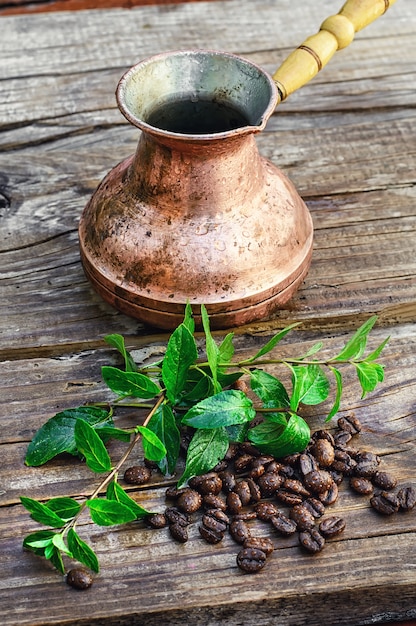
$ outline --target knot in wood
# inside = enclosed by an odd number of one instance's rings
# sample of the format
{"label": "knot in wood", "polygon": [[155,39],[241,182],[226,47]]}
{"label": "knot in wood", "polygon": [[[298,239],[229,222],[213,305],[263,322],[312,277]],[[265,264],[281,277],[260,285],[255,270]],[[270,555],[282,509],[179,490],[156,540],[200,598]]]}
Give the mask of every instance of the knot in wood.
{"label": "knot in wood", "polygon": [[338,45],[338,50],[346,47],[353,41],[355,34],[355,29],[353,24],[346,16],[338,14],[329,17],[321,24],[321,30],[325,30],[331,33],[336,38]]}

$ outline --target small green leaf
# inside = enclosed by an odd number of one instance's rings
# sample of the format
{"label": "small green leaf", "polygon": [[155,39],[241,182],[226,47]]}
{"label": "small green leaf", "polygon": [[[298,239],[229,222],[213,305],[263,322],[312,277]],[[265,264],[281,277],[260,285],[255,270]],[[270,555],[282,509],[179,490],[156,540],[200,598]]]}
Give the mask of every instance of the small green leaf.
{"label": "small green leaf", "polygon": [[242,424],[237,424],[225,427],[229,441],[229,442],[233,442],[242,443],[245,441],[249,426],[249,423]]}
{"label": "small green leaf", "polygon": [[214,382],[210,374],[199,368],[195,369],[189,371],[189,375],[184,389],[184,393],[182,400],[185,404],[197,402],[213,394],[214,392]]}
{"label": "small green leaf", "polygon": [[135,502],[126,492],[116,481],[112,481],[108,486],[106,495],[108,500],[114,500],[128,507],[135,515],[136,519],[140,519],[152,514],[152,512],[148,511]]}
{"label": "small green leaf", "polygon": [[324,401],[328,396],[330,388],[329,382],[319,365],[314,364],[305,366],[295,366],[291,367],[293,378],[293,388],[290,406],[293,411],[296,411],[301,402],[305,404],[312,405],[318,404]]}
{"label": "small green leaf", "polygon": [[91,517],[94,523],[104,526],[107,526],[123,524],[136,520],[136,514],[127,506],[115,500],[109,500],[98,498],[96,498],[86,501],[86,506],[89,508]]}
{"label": "small green leaf", "polygon": [[389,341],[391,337],[387,337],[374,351],[367,355],[365,359],[366,362],[373,361],[377,359]]}
{"label": "small green leaf", "polygon": [[47,505],[41,503],[36,500],[27,497],[21,496],[20,499],[23,506],[30,512],[32,519],[42,524],[56,528],[60,528],[64,526],[66,522],[66,520],[62,518],[53,511],[48,508]]}
{"label": "small green leaf", "polygon": [[203,400],[190,409],[182,419],[182,423],[194,428],[211,429],[244,423],[252,420],[255,416],[255,412],[252,402],[243,392],[236,390],[226,390]]}
{"label": "small green leaf", "polygon": [[214,392],[218,393],[221,390],[218,385],[218,360],[219,350],[217,345],[211,334],[210,330],[209,317],[206,309],[204,305],[201,305],[201,316],[205,335],[207,359],[212,376],[214,387]]}
{"label": "small green leaf", "polygon": [[101,370],[103,379],[107,386],[115,393],[120,396],[127,396],[145,399],[151,399],[160,394],[161,390],[159,386],[155,383],[146,375],[138,372],[124,371],[114,367],[108,366],[103,366]]}
{"label": "small green leaf", "polygon": [[224,458],[229,446],[229,441],[227,433],[224,428],[197,430],[194,434],[187,451],[187,456],[185,470],[178,483],[178,487],[183,486],[191,477],[205,473],[212,469],[218,462]]}
{"label": "small green leaf", "polygon": [[77,515],[81,507],[81,505],[75,500],[71,498],[67,497],[56,497],[58,498],[53,498],[48,501],[45,506],[52,511],[62,519],[67,521],[71,519]]}
{"label": "small green leaf", "polygon": [[51,544],[54,536],[56,532],[52,530],[42,530],[30,534],[25,537],[23,541],[23,547],[36,553],[43,556],[44,554],[44,549]]}
{"label": "small green leaf", "polygon": [[323,346],[323,342],[319,342],[315,343],[302,357],[299,357],[299,360],[305,359],[315,354],[320,351]]}
{"label": "small green leaf", "polygon": [[75,426],[75,440],[79,453],[84,456],[88,467],[93,471],[97,473],[107,472],[111,470],[111,460],[105,446],[93,427],[83,420],[77,420]]}
{"label": "small green leaf", "polygon": [[45,556],[61,574],[65,574],[65,569],[62,558],[60,550],[53,544],[52,544],[45,549]]}
{"label": "small green leaf", "polygon": [[148,428],[143,426],[138,426],[137,431],[141,433],[142,437],[142,445],[145,457],[149,460],[158,462],[162,460],[166,455],[166,449],[164,444],[154,432]]}
{"label": "small green leaf", "polygon": [[288,394],[284,386],[277,378],[262,370],[257,369],[250,372],[250,385],[255,394],[260,398],[265,408],[290,407],[290,402]]}
{"label": "small green leaf", "polygon": [[46,422],[36,433],[28,447],[25,460],[25,464],[29,466],[39,466],[45,463],[59,454],[66,452],[73,455],[77,455],[77,449],[74,434],[75,424],[77,419],[82,419],[94,426],[103,425],[113,426],[113,423],[110,412],[101,408],[81,406],[81,407],[66,410],[57,414]]}
{"label": "small green leaf", "polygon": [[333,373],[336,380],[337,388],[336,393],[336,397],[332,408],[327,417],[325,421],[327,422],[331,420],[335,416],[339,409],[342,395],[343,388],[342,375],[340,371],[330,365],[329,368]]}
{"label": "small green leaf", "polygon": [[225,337],[221,343],[218,348],[218,361],[223,364],[230,362],[234,354],[235,349],[234,348],[233,341],[234,337],[234,333],[228,333]]}
{"label": "small green leaf", "polygon": [[372,362],[363,362],[359,363],[354,363],[362,390],[362,398],[364,398],[367,393],[373,391],[376,387],[378,383],[383,381],[384,377],[384,370],[382,365]]}
{"label": "small green leaf", "polygon": [[75,559],[86,566],[93,571],[97,573],[99,572],[99,564],[97,556],[90,546],[84,542],[73,528],[70,528],[67,536],[68,546],[74,558]]}
{"label": "small green leaf", "polygon": [[278,457],[303,451],[310,439],[310,430],[308,424],[298,415],[292,414],[286,426],[267,421],[259,424],[248,432],[248,439],[263,452]]}
{"label": "small green leaf", "polygon": [[277,333],[273,337],[252,357],[246,360],[245,359],[245,363],[251,363],[259,359],[263,356],[271,351],[280,341],[287,334],[294,328],[301,324],[301,321],[290,325]]}
{"label": "small green leaf", "polygon": [[133,372],[137,371],[137,367],[130,353],[126,350],[124,336],[117,334],[110,334],[104,337],[104,339],[107,343],[118,350],[122,355],[124,359],[125,363],[125,370],[128,372]]}
{"label": "small green leaf", "polygon": [[189,300],[186,304],[185,309],[183,324],[189,331],[192,335],[193,334],[195,329],[195,325],[192,308],[189,302]]}
{"label": "small green leaf", "polygon": [[95,430],[102,440],[105,443],[111,439],[116,439],[125,442],[129,442],[131,438],[132,431],[121,429],[116,428],[108,426],[98,426]]}
{"label": "small green leaf", "polygon": [[343,349],[333,360],[338,361],[346,361],[360,358],[364,352],[367,342],[368,334],[376,322],[377,320],[377,316],[373,316],[357,329],[352,338],[347,343]]}
{"label": "small green leaf", "polygon": [[169,404],[162,404],[151,418],[148,424],[148,428],[154,432],[163,443],[166,449],[166,454],[158,463],[159,468],[164,475],[174,473],[180,450],[180,442],[181,436],[176,423],[175,417]]}
{"label": "small green leaf", "polygon": [[56,533],[53,538],[52,541],[53,545],[62,553],[63,553],[72,558],[72,554],[70,550],[65,543],[63,537],[62,533]]}
{"label": "small green leaf", "polygon": [[198,355],[195,340],[193,336],[186,326],[182,324],[171,334],[168,344],[165,356],[162,365],[162,377],[166,390],[167,397],[173,404],[177,403],[186,384],[189,367],[195,363]]}

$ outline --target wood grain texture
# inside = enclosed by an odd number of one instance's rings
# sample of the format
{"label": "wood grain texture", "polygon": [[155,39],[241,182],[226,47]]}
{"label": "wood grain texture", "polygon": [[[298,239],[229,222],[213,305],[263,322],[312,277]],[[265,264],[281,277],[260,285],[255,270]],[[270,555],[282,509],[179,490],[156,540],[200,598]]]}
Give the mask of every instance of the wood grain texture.
{"label": "wood grain texture", "polygon": [[[112,310],[92,291],[80,266],[77,229],[80,213],[101,179],[113,166],[135,150],[139,133],[125,122],[115,105],[114,90],[122,73],[140,59],[167,49],[202,47],[237,52],[273,72],[292,49],[314,33],[325,18],[341,9],[335,0],[292,2],[228,0],[93,11],[1,17],[0,58],[0,407],[0,535],[1,539],[0,612],[4,626],[185,624],[224,625],[358,625],[416,618],[416,512],[383,519],[368,508],[368,500],[352,494],[345,485],[333,511],[346,516],[347,531],[315,558],[302,553],[294,540],[273,538],[277,548],[266,568],[253,578],[242,575],[235,565],[236,545],[229,539],[215,547],[201,542],[195,523],[188,544],[175,544],[165,531],[150,531],[141,524],[103,530],[83,518],[78,531],[98,552],[103,570],[85,596],[69,589],[48,565],[20,548],[23,536],[38,528],[19,504],[19,495],[43,498],[60,495],[84,498],[98,482],[75,458],[62,457],[41,468],[24,467],[25,448],[38,427],[59,410],[111,397],[101,381],[100,366],[119,363],[118,355],[103,344],[103,335],[119,331],[139,356],[149,349],[162,354],[168,336]],[[386,379],[379,391],[361,400],[354,375],[345,368],[345,399],[340,413],[353,410],[366,426],[357,445],[377,451],[401,484],[416,483],[414,452],[416,425],[416,236],[415,186],[416,22],[413,0],[402,0],[364,31],[311,82],[282,103],[257,141],[260,151],[288,174],[308,205],[314,221],[315,239],[311,271],[294,299],[269,319],[235,330],[237,351],[242,355],[255,351],[276,330],[297,319],[303,325],[282,343],[282,354],[294,355],[323,338],[329,352],[342,345],[348,333],[375,312],[380,316],[370,344],[374,346],[389,333],[392,338],[381,360],[386,366]],[[142,505],[162,511],[166,481],[156,475],[148,486],[129,491]],[[307,409],[312,429],[321,425],[329,405]],[[118,420],[123,427],[144,419],[144,412],[125,410]],[[120,442],[110,444],[112,457],[119,458],[124,448]],[[256,521],[251,525],[266,536],[270,529]]]}

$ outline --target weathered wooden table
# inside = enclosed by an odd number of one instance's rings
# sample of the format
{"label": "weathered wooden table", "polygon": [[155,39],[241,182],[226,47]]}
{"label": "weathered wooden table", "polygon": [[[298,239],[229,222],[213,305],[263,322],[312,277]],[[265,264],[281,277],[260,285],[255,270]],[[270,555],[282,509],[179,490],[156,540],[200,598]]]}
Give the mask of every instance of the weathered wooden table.
{"label": "weathered wooden table", "polygon": [[[110,396],[100,379],[100,367],[118,359],[103,341],[105,333],[124,333],[129,349],[164,346],[168,337],[118,313],[102,302],[84,278],[79,258],[77,226],[82,208],[105,173],[136,149],[137,133],[118,112],[113,94],[121,73],[140,59],[167,49],[202,47],[237,52],[273,72],[289,51],[318,29],[323,19],[340,8],[335,0],[239,2],[230,1],[7,17],[0,20],[0,242],[1,528],[0,612],[2,624],[236,624],[368,624],[416,618],[416,512],[384,518],[369,509],[368,501],[343,488],[335,508],[347,521],[346,531],[318,556],[303,555],[294,540],[278,541],[269,565],[253,578],[241,574],[235,564],[236,547],[230,539],[212,547],[200,541],[196,530],[187,544],[173,543],[167,531],[151,532],[139,524],[102,530],[84,520],[79,530],[98,553],[103,569],[90,590],[82,594],[70,588],[44,561],[22,550],[22,536],[39,528],[19,503],[20,494],[39,499],[59,495],[86,496],[97,483],[85,466],[65,456],[41,468],[24,467],[25,448],[36,430],[59,410]],[[236,330],[238,351],[243,354],[294,319],[304,324],[285,341],[284,350],[293,355],[319,337],[332,350],[344,343],[346,335],[375,312],[380,321],[370,337],[373,346],[388,334],[392,338],[382,358],[387,376],[379,390],[362,400],[354,378],[349,377],[341,414],[353,409],[365,426],[358,445],[376,450],[401,483],[415,484],[416,312],[416,139],[416,19],[413,0],[400,0],[386,15],[364,31],[316,79],[281,105],[258,140],[260,150],[290,176],[310,208],[316,232],[312,270],[294,300],[267,320]],[[164,485],[155,479],[151,486],[132,492],[144,506],[164,509]],[[311,426],[321,425],[325,414],[322,407],[310,413]],[[126,415],[122,424],[137,423],[137,416]],[[110,448],[116,457],[121,443]]]}

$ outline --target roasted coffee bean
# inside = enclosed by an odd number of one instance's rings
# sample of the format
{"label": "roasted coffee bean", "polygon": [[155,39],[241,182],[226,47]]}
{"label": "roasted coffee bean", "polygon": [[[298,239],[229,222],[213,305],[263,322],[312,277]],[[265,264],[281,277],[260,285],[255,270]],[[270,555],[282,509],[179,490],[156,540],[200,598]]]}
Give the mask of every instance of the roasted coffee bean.
{"label": "roasted coffee bean", "polygon": [[226,493],[233,491],[236,484],[236,479],[234,473],[229,470],[225,470],[225,471],[219,473],[219,476],[222,482],[222,490]]}
{"label": "roasted coffee bean", "polygon": [[248,454],[243,454],[235,459],[234,462],[234,469],[237,474],[240,474],[245,472],[248,471],[254,458],[256,458],[252,455],[247,453]]}
{"label": "roasted coffee bean", "polygon": [[228,493],[226,501],[227,501],[227,505],[228,509],[231,514],[236,514],[240,513],[242,509],[242,505],[241,500],[237,493],[233,492],[229,492],[231,493]]}
{"label": "roasted coffee bean", "polygon": [[257,514],[255,510],[251,509],[247,510],[243,510],[234,516],[235,520],[239,519],[244,521],[248,521],[257,518]]}
{"label": "roasted coffee bean", "polygon": [[227,504],[224,498],[219,495],[209,494],[203,495],[203,503],[206,508],[211,509],[220,509],[226,512]]}
{"label": "roasted coffee bean", "polygon": [[187,526],[185,526],[180,523],[174,523],[169,525],[169,530],[172,537],[172,538],[181,543],[185,543],[188,539],[188,533]]}
{"label": "roasted coffee bean", "polygon": [[340,430],[334,434],[334,446],[337,448],[342,448],[352,439],[352,435],[348,431],[342,430]]}
{"label": "roasted coffee bean", "polygon": [[299,460],[300,454],[301,453],[293,453],[282,458],[282,464],[284,465],[288,465],[292,467],[298,466],[297,465]]}
{"label": "roasted coffee bean", "polygon": [[311,438],[313,442],[315,442],[320,439],[325,440],[327,440],[333,447],[334,445],[334,438],[332,434],[328,431],[322,429],[317,431],[316,431],[312,434]]}
{"label": "roasted coffee bean", "polygon": [[195,512],[201,508],[202,504],[202,498],[199,492],[195,490],[187,488],[177,499],[176,502],[177,507],[181,510],[186,513],[191,513]]}
{"label": "roasted coffee bean", "polygon": [[266,554],[261,550],[254,548],[244,548],[237,554],[237,564],[240,569],[247,573],[255,573],[261,570],[264,566],[266,562]]}
{"label": "roasted coffee bean", "polygon": [[274,550],[274,546],[272,541],[268,538],[264,537],[251,537],[244,542],[243,547],[246,548],[258,549],[262,551],[266,554],[266,557],[270,556]]}
{"label": "roasted coffee bean", "polygon": [[202,523],[207,529],[214,530],[220,532],[224,532],[227,528],[228,524],[218,519],[212,515],[206,514],[202,516]]}
{"label": "roasted coffee bean", "polygon": [[180,525],[185,526],[189,525],[189,519],[186,514],[175,507],[168,507],[165,511],[165,516],[169,524],[176,524]]}
{"label": "roasted coffee bean", "polygon": [[224,531],[221,531],[209,528],[204,525],[200,525],[198,528],[200,534],[206,542],[212,544],[216,544],[220,542],[224,537]]}
{"label": "roasted coffee bean", "polygon": [[151,470],[147,467],[143,465],[130,466],[132,467],[127,468],[124,474],[124,479],[126,483],[131,484],[139,485],[144,484],[150,480],[151,476]]}
{"label": "roasted coffee bean", "polygon": [[270,455],[260,455],[260,456],[253,458],[252,462],[251,463],[251,469],[255,469],[257,467],[261,466],[265,468],[270,464],[270,463],[275,461],[274,457]]}
{"label": "roasted coffee bean", "polygon": [[333,504],[337,501],[339,493],[338,486],[333,480],[330,486],[325,492],[317,494],[319,499],[324,506],[329,506]]}
{"label": "roasted coffee bean", "polygon": [[361,424],[359,420],[353,413],[344,417],[340,417],[337,422],[339,429],[354,435],[358,434],[362,429]]}
{"label": "roasted coffee bean", "polygon": [[239,519],[235,519],[230,522],[229,531],[233,539],[238,543],[242,544],[251,537],[251,532],[245,521]]}
{"label": "roasted coffee bean", "polygon": [[271,502],[262,501],[255,505],[255,509],[258,518],[264,521],[270,520],[271,518],[279,513],[279,510],[276,505]]}
{"label": "roasted coffee bean", "polygon": [[310,450],[316,459],[318,463],[321,468],[326,468],[332,465],[334,458],[334,447],[330,441],[320,438],[311,446]]}
{"label": "roasted coffee bean", "polygon": [[251,502],[257,502],[261,500],[262,495],[259,487],[252,478],[247,478],[247,483],[249,487],[251,498]]}
{"label": "roasted coffee bean", "polygon": [[249,388],[246,382],[246,381],[239,379],[232,384],[232,387],[233,389],[241,391],[247,395],[248,391],[249,393]]}
{"label": "roasted coffee bean", "polygon": [[298,530],[307,530],[313,528],[315,524],[315,519],[311,512],[307,508],[302,505],[296,505],[291,508],[290,513],[290,518],[296,523]]}
{"label": "roasted coffee bean", "polygon": [[387,472],[383,471],[376,471],[372,477],[372,482],[378,487],[386,491],[392,490],[396,487],[397,483],[397,479],[392,475]]}
{"label": "roasted coffee bean", "polygon": [[239,449],[239,445],[236,443],[232,442],[229,446],[227,451],[224,457],[224,460],[228,462],[232,461],[237,456]]}
{"label": "roasted coffee bean", "polygon": [[349,484],[351,488],[356,492],[361,495],[370,495],[373,491],[373,486],[372,482],[368,479],[360,476],[354,476],[350,478]]}
{"label": "roasted coffee bean", "polygon": [[78,590],[85,590],[91,587],[93,583],[93,578],[91,574],[88,570],[81,568],[74,568],[69,571],[66,576],[66,583],[70,586]]}
{"label": "roasted coffee bean", "polygon": [[177,499],[178,497],[189,489],[189,487],[185,487],[178,489],[175,485],[171,485],[173,486],[168,487],[165,492],[165,497],[168,499]]}
{"label": "roasted coffee bean", "polygon": [[303,497],[290,491],[282,489],[278,489],[275,493],[275,497],[278,501],[288,505],[293,506],[297,504],[301,504],[303,501]]}
{"label": "roasted coffee bean", "polygon": [[234,491],[240,498],[242,506],[246,506],[250,503],[251,499],[251,494],[249,485],[246,480],[241,480],[237,482]]}
{"label": "roasted coffee bean", "polygon": [[222,481],[219,476],[216,472],[211,472],[200,476],[200,480],[201,479],[197,488],[203,495],[210,493],[217,495],[221,491],[222,487]]}
{"label": "roasted coffee bean", "polygon": [[378,465],[382,462],[379,456],[373,452],[365,450],[359,450],[355,457],[356,462],[360,462],[365,461],[375,463],[373,464]]}
{"label": "roasted coffee bean", "polygon": [[266,473],[279,473],[282,468],[282,464],[275,460],[268,464],[266,469]]}
{"label": "roasted coffee bean", "polygon": [[304,497],[308,497],[311,495],[310,491],[306,488],[300,480],[293,478],[286,478],[282,484],[282,488]]}
{"label": "roasted coffee bean", "polygon": [[295,468],[290,465],[286,464],[282,464],[282,465],[279,471],[282,476],[286,478],[291,478],[295,476]]}
{"label": "roasted coffee bean", "polygon": [[210,509],[206,511],[205,515],[213,518],[220,522],[226,526],[230,525],[230,519],[226,513],[220,509]]}
{"label": "roasted coffee bean", "polygon": [[416,490],[411,486],[405,486],[399,489],[397,493],[397,497],[399,502],[400,509],[404,511],[410,511],[415,507],[416,503]]}
{"label": "roasted coffee bean", "polygon": [[258,465],[250,470],[248,476],[250,478],[255,481],[256,481],[264,474],[266,470],[264,465]]}
{"label": "roasted coffee bean", "polygon": [[261,455],[260,451],[251,443],[248,441],[244,441],[246,442],[241,442],[239,445],[239,453],[240,455],[247,454],[252,455],[250,456],[256,457]]}
{"label": "roasted coffee bean", "polygon": [[397,512],[399,509],[400,503],[398,497],[393,493],[386,491],[384,491],[379,494],[373,496],[370,500],[370,504],[375,510],[381,514],[386,515],[390,515]]}
{"label": "roasted coffee bean", "polygon": [[323,470],[313,470],[304,476],[304,484],[308,490],[314,493],[323,493],[329,489],[333,482],[331,475],[327,471]]}
{"label": "roasted coffee bean", "polygon": [[341,472],[337,471],[332,468],[329,468],[328,471],[332,478],[334,482],[338,485],[340,485],[342,482],[344,478],[344,474]]}
{"label": "roasted coffee bean", "polygon": [[297,529],[296,522],[280,512],[278,514],[270,518],[270,521],[274,528],[281,534],[285,536],[289,536],[296,532]]}
{"label": "roasted coffee bean", "polygon": [[218,473],[227,469],[228,465],[228,463],[224,460],[223,460],[219,462],[213,469],[214,472]]}
{"label": "roasted coffee bean", "polygon": [[304,452],[306,453],[301,454],[299,458],[299,467],[302,474],[304,476],[312,471],[318,470],[319,469],[317,461],[315,457],[309,452]]}
{"label": "roasted coffee bean", "polygon": [[346,475],[351,475],[354,470],[355,470],[357,463],[348,453],[343,450],[335,449],[334,454],[334,460],[331,467],[334,470],[341,472]]}
{"label": "roasted coffee bean", "polygon": [[319,530],[322,535],[326,538],[334,537],[342,532],[345,528],[346,524],[344,519],[340,517],[336,516],[332,516],[326,518],[320,522],[319,526]]}
{"label": "roasted coffee bean", "polygon": [[303,502],[303,506],[312,514],[314,518],[320,518],[325,512],[325,507],[323,503],[319,500],[312,497],[307,499]]}
{"label": "roasted coffee bean", "polygon": [[323,548],[325,543],[325,539],[316,528],[312,528],[312,529],[299,532],[299,541],[302,547],[307,551],[313,554],[320,552]]}
{"label": "roasted coffee bean", "polygon": [[165,514],[161,513],[156,513],[145,517],[145,521],[146,525],[152,528],[158,529],[163,528],[167,525],[168,522],[166,517]]}
{"label": "roasted coffee bean", "polygon": [[266,498],[271,496],[280,488],[283,483],[284,478],[277,473],[266,472],[265,474],[258,479],[258,485],[260,489],[262,497]]}

